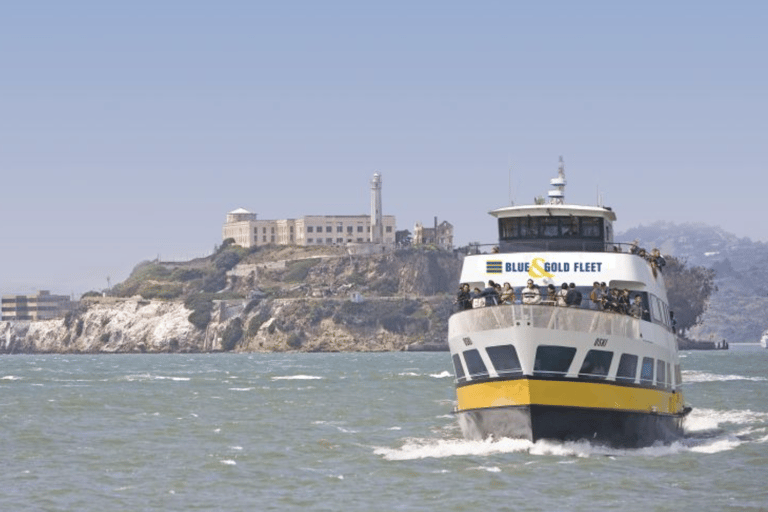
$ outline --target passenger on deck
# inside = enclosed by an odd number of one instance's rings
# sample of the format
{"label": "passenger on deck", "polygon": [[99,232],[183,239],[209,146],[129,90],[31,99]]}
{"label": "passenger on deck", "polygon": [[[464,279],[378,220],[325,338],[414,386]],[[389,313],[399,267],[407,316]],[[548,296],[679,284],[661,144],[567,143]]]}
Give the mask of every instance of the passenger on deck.
{"label": "passenger on deck", "polygon": [[575,283],[570,283],[568,289],[566,296],[566,305],[573,307],[581,307],[583,297],[581,292],[575,287]]}
{"label": "passenger on deck", "polygon": [[617,290],[612,288],[603,298],[603,310],[613,312],[617,312],[618,304]]}
{"label": "passenger on deck", "polygon": [[472,308],[470,289],[469,284],[463,283],[460,287],[455,303],[457,304],[459,312],[460,311]]}
{"label": "passenger on deck", "polygon": [[625,289],[618,293],[617,304],[618,302],[618,312],[625,314],[629,314],[630,301],[629,290]]}
{"label": "passenger on deck", "polygon": [[501,304],[514,304],[516,300],[515,291],[508,282],[505,282],[501,292],[500,297]]}
{"label": "passenger on deck", "polygon": [[521,295],[523,304],[539,304],[541,301],[541,295],[538,286],[535,285],[533,280],[529,279],[527,282],[527,286],[521,291]]}
{"label": "passenger on deck", "polygon": [[604,304],[606,299],[608,298],[610,294],[610,290],[607,286],[605,282],[601,282],[600,284],[601,294],[601,304]]}
{"label": "passenger on deck", "polygon": [[659,248],[654,248],[651,253],[651,265],[660,270],[666,265],[666,261],[660,253]]}
{"label": "passenger on deck", "polygon": [[590,309],[597,310],[602,308],[601,302],[602,294],[600,287],[600,283],[596,281],[593,284],[593,288],[590,293],[589,297],[590,299]]}
{"label": "passenger on deck", "polygon": [[547,294],[546,299],[544,302],[545,304],[554,306],[556,301],[556,289],[554,285],[550,283],[547,287]]}
{"label": "passenger on deck", "polygon": [[635,239],[630,245],[629,249],[629,253],[632,254],[638,254],[640,250],[639,247],[639,240]]}
{"label": "passenger on deck", "polygon": [[485,306],[491,306],[499,304],[499,295],[496,289],[496,284],[491,280],[488,281],[488,286],[481,292],[481,296],[485,299]]}
{"label": "passenger on deck", "polygon": [[644,314],[644,310],[642,301],[642,297],[639,294],[635,295],[631,307],[630,305],[629,313],[634,317],[638,319],[642,318]]}
{"label": "passenger on deck", "polygon": [[560,290],[557,291],[556,296],[556,306],[564,307],[568,305],[566,299],[567,294],[568,290],[568,283],[562,283]]}

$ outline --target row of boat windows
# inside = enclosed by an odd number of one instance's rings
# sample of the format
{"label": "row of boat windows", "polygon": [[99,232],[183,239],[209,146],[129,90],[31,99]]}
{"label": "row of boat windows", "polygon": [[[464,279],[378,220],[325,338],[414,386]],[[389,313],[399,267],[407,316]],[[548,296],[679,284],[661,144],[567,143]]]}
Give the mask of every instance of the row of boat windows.
{"label": "row of boat windows", "polygon": [[516,217],[499,219],[499,235],[501,240],[505,240],[533,238],[582,238],[603,239],[603,219],[594,217],[557,216],[532,217]]}
{"label": "row of boat windows", "polygon": [[[667,388],[672,388],[672,375],[669,362],[649,357],[641,358],[636,354],[623,353],[620,357],[615,381],[626,383],[636,383],[639,369],[639,384]],[[576,354],[577,348],[548,345],[542,345],[537,348],[533,376],[538,377],[566,376]],[[515,347],[511,344],[488,347],[485,352],[499,377],[523,377],[523,371]],[[459,354],[452,355],[457,383],[465,382],[468,374],[470,380],[485,379],[490,378],[490,373],[478,349],[470,349],[463,352],[463,358],[466,365],[466,374]],[[578,375],[579,378],[603,380],[607,378],[614,355],[611,351],[591,349],[582,362]],[[680,384],[682,380],[679,365],[675,365],[675,383]]]}

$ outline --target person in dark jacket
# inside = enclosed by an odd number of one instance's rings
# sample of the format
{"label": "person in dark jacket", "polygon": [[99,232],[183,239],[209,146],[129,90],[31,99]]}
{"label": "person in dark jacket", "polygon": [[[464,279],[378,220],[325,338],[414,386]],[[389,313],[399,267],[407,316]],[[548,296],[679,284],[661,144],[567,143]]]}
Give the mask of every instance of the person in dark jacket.
{"label": "person in dark jacket", "polygon": [[469,284],[465,283],[461,285],[461,286],[457,296],[456,303],[458,307],[458,310],[462,310],[471,309],[472,307],[471,297]]}
{"label": "person in dark jacket", "polygon": [[565,297],[566,305],[571,306],[580,307],[583,297],[580,291],[575,288],[575,283],[570,283]]}

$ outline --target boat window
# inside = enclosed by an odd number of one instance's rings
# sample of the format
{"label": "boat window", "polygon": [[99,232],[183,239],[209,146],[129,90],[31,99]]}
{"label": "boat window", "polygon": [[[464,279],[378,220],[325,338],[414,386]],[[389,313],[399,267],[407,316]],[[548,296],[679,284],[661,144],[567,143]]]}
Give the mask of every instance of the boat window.
{"label": "boat window", "polygon": [[653,373],[654,359],[649,357],[644,357],[642,364],[640,382],[642,384],[653,385]]}
{"label": "boat window", "polygon": [[452,356],[456,379],[459,383],[465,381],[466,379],[461,361],[460,357],[457,353]]}
{"label": "boat window", "polygon": [[656,385],[664,387],[665,383],[665,362],[661,360],[657,360],[656,379]]}
{"label": "boat window", "polygon": [[661,301],[654,294],[649,294],[650,304],[649,308],[653,323],[665,324],[663,315],[661,307]]}
{"label": "boat window", "polygon": [[616,377],[616,381],[621,382],[634,383],[637,371],[638,359],[638,355],[626,354],[627,353],[621,355]]}
{"label": "boat window", "polygon": [[542,236],[551,238],[554,237],[559,237],[559,223],[557,217],[545,217],[541,219],[541,224]]}
{"label": "boat window", "polygon": [[504,218],[499,220],[499,231],[500,239],[511,239],[519,237],[519,231],[520,219],[516,218]]}
{"label": "boat window", "polygon": [[667,388],[670,388],[672,384],[671,381],[671,377],[670,364],[666,362],[666,384]]}
{"label": "boat window", "polygon": [[681,368],[679,364],[674,365],[675,373],[675,385],[678,386],[682,384],[682,379]]}
{"label": "boat window", "polygon": [[530,217],[528,220],[528,232],[526,236],[536,238],[540,236],[539,232],[540,228],[540,217]]}
{"label": "boat window", "polygon": [[513,345],[502,345],[487,348],[487,352],[495,369],[500,376],[522,376],[522,370],[517,353]]}
{"label": "boat window", "polygon": [[579,236],[579,217],[573,217],[561,218],[561,223],[560,223],[562,235],[565,237]]}
{"label": "boat window", "polygon": [[581,220],[581,236],[585,237],[594,238],[601,238],[602,234],[602,219],[600,218],[583,217]]}
{"label": "boat window", "polygon": [[589,350],[579,372],[579,378],[596,378],[603,379],[607,376],[611,363],[614,352],[598,350]]}
{"label": "boat window", "polygon": [[477,349],[472,349],[464,352],[464,357],[469,375],[473,379],[488,377],[488,371]]}
{"label": "boat window", "polygon": [[576,348],[572,347],[553,346],[543,345],[537,348],[534,367],[534,376],[539,376],[543,377],[557,375],[566,375],[576,352]]}

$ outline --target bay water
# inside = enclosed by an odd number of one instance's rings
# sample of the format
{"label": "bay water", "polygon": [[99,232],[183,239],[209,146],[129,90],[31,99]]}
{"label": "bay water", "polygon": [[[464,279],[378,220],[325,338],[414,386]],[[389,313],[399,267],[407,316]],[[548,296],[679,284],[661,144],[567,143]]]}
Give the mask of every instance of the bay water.
{"label": "bay water", "polygon": [[686,437],[678,442],[631,451],[588,444],[504,439],[480,442],[464,440],[452,413],[455,393],[449,353],[187,354],[147,355],[16,355],[0,357],[0,510],[67,511],[270,510],[386,511],[539,510],[745,511],[768,510],[768,349],[732,343],[728,351],[686,351],[682,358],[685,402],[695,408],[686,421]]}

